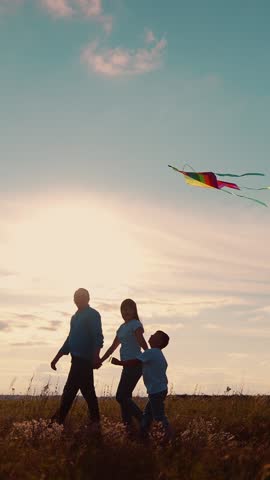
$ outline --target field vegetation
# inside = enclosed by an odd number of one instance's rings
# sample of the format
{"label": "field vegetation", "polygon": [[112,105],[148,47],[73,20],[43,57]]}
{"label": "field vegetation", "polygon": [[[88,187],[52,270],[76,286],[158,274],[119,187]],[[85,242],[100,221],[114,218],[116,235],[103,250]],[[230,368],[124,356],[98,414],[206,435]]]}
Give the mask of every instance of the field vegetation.
{"label": "field vegetation", "polygon": [[[52,395],[46,390],[39,396],[27,396],[11,399],[7,398],[0,401],[0,479],[29,480],[56,480],[60,479],[87,480],[217,480],[270,480],[270,398],[266,396],[227,395],[210,397],[201,395],[185,396],[170,395],[167,399],[167,413],[174,430],[174,440],[169,443],[164,443],[159,425],[154,426],[150,443],[144,444],[137,439],[128,439],[120,422],[120,414],[118,405],[114,398],[109,396],[99,400],[102,417],[102,436],[98,435],[91,431],[87,424],[87,410],[83,399],[79,397],[75,401],[64,428],[57,425],[50,426],[48,421],[59,403],[59,397]],[[143,407],[147,399],[137,398],[137,402]]]}

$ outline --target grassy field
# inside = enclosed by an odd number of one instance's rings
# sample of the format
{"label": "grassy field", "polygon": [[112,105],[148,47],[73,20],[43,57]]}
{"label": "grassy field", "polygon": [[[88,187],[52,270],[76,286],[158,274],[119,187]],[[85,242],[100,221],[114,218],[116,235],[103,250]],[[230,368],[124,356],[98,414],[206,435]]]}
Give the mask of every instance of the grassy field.
{"label": "grassy field", "polygon": [[[195,396],[185,397],[169,396],[167,400],[167,412],[175,433],[174,441],[170,444],[161,443],[159,428],[155,426],[150,444],[146,446],[137,441],[127,439],[120,422],[118,405],[114,399],[109,397],[100,400],[103,428],[102,439],[88,431],[86,406],[82,398],[77,398],[64,428],[48,428],[46,422],[59,403],[59,398],[45,394],[37,397],[24,397],[20,399],[5,399],[0,401],[0,479],[30,480],[34,479],[47,480],[69,479],[164,480],[265,480],[270,479],[270,398],[263,396],[250,397],[242,395],[213,397]],[[142,407],[146,400],[138,398],[137,401]]]}

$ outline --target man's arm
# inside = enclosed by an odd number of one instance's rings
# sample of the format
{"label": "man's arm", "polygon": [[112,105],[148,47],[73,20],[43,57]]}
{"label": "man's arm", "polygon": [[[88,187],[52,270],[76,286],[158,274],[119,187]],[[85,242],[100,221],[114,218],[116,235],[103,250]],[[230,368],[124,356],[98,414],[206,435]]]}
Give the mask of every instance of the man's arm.
{"label": "man's arm", "polygon": [[100,367],[102,363],[100,357],[100,351],[103,346],[104,340],[104,338],[102,330],[101,319],[100,314],[98,317],[96,329],[96,347],[94,352],[93,363],[93,368],[98,368]]}
{"label": "man's arm", "polygon": [[54,370],[56,370],[56,364],[63,355],[67,355],[70,353],[69,344],[69,335],[61,348],[57,354],[54,358],[51,363],[51,368]]}

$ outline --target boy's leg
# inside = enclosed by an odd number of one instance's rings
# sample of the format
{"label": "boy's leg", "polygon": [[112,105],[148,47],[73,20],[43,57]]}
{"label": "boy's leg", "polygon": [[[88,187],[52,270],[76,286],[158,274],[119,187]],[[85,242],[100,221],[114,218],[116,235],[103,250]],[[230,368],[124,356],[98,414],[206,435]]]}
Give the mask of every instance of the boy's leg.
{"label": "boy's leg", "polygon": [[70,409],[79,389],[78,378],[78,368],[76,363],[76,359],[73,358],[69,374],[63,392],[61,399],[60,408],[52,418],[52,420],[56,420],[59,423],[63,423]]}
{"label": "boy's leg", "polygon": [[122,417],[123,423],[129,426],[131,425],[133,415],[137,420],[141,421],[142,417],[142,412],[141,410],[132,399],[132,393],[142,374],[142,369],[140,365],[137,367],[123,367],[121,377],[116,394],[116,399],[121,407]]}
{"label": "boy's leg", "polygon": [[148,439],[148,433],[153,420],[152,410],[150,401],[148,401],[148,402],[143,413],[141,424],[141,437],[146,439],[147,437]]}
{"label": "boy's leg", "polygon": [[165,400],[167,395],[167,391],[163,391],[158,393],[149,395],[149,401],[151,405],[151,408],[153,419],[159,422],[161,422],[166,433],[167,435],[170,429],[168,420],[165,414]]}
{"label": "boy's leg", "polygon": [[82,394],[88,405],[90,420],[91,418],[91,422],[100,422],[100,416],[98,402],[96,395],[94,384],[94,379],[93,370],[91,366],[87,363],[84,365],[83,363],[80,378],[80,389]]}

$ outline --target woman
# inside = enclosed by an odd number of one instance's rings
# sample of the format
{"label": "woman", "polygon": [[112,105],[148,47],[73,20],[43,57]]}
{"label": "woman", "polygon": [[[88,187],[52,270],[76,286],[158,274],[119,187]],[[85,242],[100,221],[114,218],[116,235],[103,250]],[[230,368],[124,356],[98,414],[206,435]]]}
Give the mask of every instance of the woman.
{"label": "woman", "polygon": [[[121,344],[120,357],[122,361],[136,358],[141,352],[141,348],[144,350],[149,349],[143,335],[144,331],[143,326],[139,319],[136,303],[131,299],[127,299],[122,302],[120,309],[124,322],[118,329],[114,340],[110,348],[109,348],[101,359],[103,363],[116,349]],[[123,367],[122,373],[116,394],[116,399],[121,406],[122,419],[128,430],[130,430],[132,425],[132,417],[135,417],[140,422],[142,418],[142,412],[132,399],[132,393],[142,374],[142,365],[127,367]]]}

